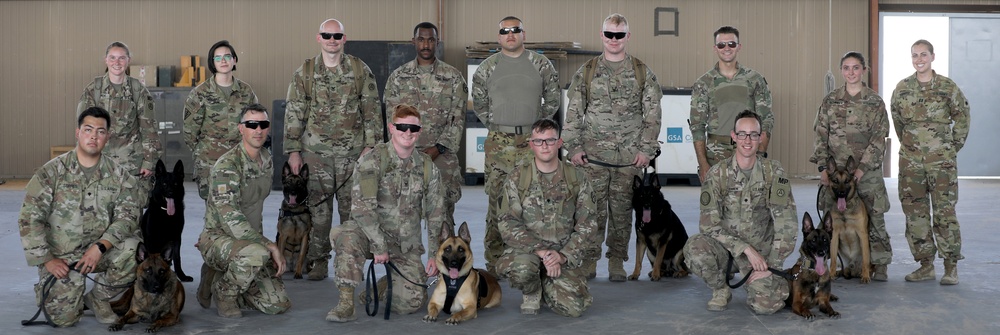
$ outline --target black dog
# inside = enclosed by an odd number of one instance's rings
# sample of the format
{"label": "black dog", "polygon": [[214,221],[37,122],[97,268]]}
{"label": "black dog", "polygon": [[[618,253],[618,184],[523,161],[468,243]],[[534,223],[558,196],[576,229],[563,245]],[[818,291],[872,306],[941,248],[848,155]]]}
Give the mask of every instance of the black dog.
{"label": "black dog", "polygon": [[286,260],[286,264],[289,269],[294,269],[294,279],[301,279],[303,271],[308,271],[305,267],[305,258],[308,251],[308,238],[311,227],[311,214],[307,205],[308,191],[307,184],[309,176],[309,168],[307,163],[302,165],[298,175],[292,174],[290,165],[286,161],[282,173],[283,199],[279,213],[277,228],[276,242]]}
{"label": "black dog", "polygon": [[182,232],[184,227],[184,208],[183,199],[185,192],[183,185],[184,173],[183,163],[179,159],[175,165],[172,173],[168,173],[162,160],[158,160],[155,170],[155,177],[154,186],[149,196],[148,207],[143,214],[141,220],[141,228],[144,242],[150,250],[164,250],[169,245],[173,251],[168,262],[172,261],[176,273],[179,279],[184,282],[194,281],[192,277],[185,275],[181,267],[180,249]]}
{"label": "black dog", "polygon": [[839,318],[840,314],[832,309],[830,302],[839,299],[831,293],[832,273],[828,267],[833,229],[832,217],[828,211],[823,220],[823,225],[818,229],[814,228],[811,216],[807,213],[803,216],[802,229],[804,238],[800,248],[800,260],[787,272],[796,278],[789,282],[791,292],[786,300],[786,305],[791,307],[794,313],[810,320],[816,316],[809,311],[815,306],[819,306],[821,311],[833,318]]}
{"label": "black dog", "polygon": [[174,252],[169,244],[163,251],[150,253],[144,244],[140,243],[137,248],[136,257],[137,263],[135,284],[122,294],[121,298],[111,303],[112,310],[120,317],[109,327],[110,331],[121,331],[126,323],[148,322],[152,324],[146,329],[147,333],[157,332],[160,328],[174,325],[179,322],[179,317],[185,301],[185,292],[183,286],[171,269],[167,261]]}
{"label": "black dog", "polygon": [[653,269],[649,274],[650,280],[657,281],[664,276],[677,278],[687,276],[689,272],[683,262],[683,255],[681,251],[688,238],[686,231],[678,216],[673,212],[669,203],[661,193],[659,179],[655,174],[650,174],[650,183],[644,183],[639,176],[634,177],[632,202],[636,218],[635,226],[636,238],[636,261],[634,271],[627,279],[632,280],[638,279],[641,270],[643,257],[647,254]]}

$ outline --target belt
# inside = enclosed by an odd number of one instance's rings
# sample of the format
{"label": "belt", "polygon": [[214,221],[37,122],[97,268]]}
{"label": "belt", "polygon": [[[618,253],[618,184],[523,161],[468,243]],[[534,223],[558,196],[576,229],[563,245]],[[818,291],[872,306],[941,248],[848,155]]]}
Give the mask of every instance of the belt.
{"label": "belt", "polygon": [[525,126],[512,126],[496,125],[492,125],[490,128],[491,131],[496,131],[503,132],[511,134],[520,135],[530,132],[531,125]]}
{"label": "belt", "polygon": [[709,134],[707,139],[710,139],[714,141],[724,143],[735,144],[735,143],[730,136],[726,135],[721,135]]}

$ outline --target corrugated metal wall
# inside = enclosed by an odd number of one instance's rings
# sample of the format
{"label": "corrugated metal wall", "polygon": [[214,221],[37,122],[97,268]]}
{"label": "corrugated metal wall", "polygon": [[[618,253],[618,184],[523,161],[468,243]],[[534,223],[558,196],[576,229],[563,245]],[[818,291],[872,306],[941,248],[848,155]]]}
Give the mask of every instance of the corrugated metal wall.
{"label": "corrugated metal wall", "polygon": [[[421,21],[441,22],[446,61],[464,70],[464,47],[478,40],[495,40],[498,19],[509,14],[523,18],[529,41],[579,41],[589,50],[600,50],[599,32],[603,17],[615,11],[628,16],[633,36],[628,49],[649,64],[664,86],[688,86],[715,63],[711,33],[719,26],[727,24],[739,27],[744,45],[739,60],[767,76],[773,94],[776,125],[770,151],[794,175],[814,172],[807,160],[811,153],[813,137],[811,128],[817,106],[823,95],[823,76],[831,69],[842,83],[835,63],[846,50],[860,50],[868,54],[868,0],[835,0],[831,13],[829,1],[818,0],[542,0],[487,1],[483,0],[340,0],[114,1],[83,0],[79,1],[0,1],[0,79],[0,177],[26,177],[48,159],[49,146],[73,143],[75,104],[87,82],[104,71],[104,49],[113,40],[125,41],[132,49],[134,65],[178,65],[180,55],[205,55],[211,43],[228,38],[241,56],[237,76],[251,84],[264,103],[283,98],[293,70],[306,58],[318,54],[313,35],[321,21],[332,16],[345,23],[349,40],[408,40],[414,24]],[[676,7],[679,12],[679,36],[653,36],[655,7]],[[587,58],[581,55],[557,64],[564,83]],[[965,1],[972,4],[997,3],[993,1]],[[831,14],[834,34],[829,31]]]}

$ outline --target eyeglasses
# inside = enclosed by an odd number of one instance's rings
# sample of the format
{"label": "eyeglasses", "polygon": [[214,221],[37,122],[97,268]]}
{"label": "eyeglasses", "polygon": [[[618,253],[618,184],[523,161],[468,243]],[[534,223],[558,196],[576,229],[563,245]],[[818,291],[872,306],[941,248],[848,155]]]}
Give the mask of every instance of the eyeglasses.
{"label": "eyeglasses", "polygon": [[514,26],[516,27],[502,28],[498,31],[500,35],[506,35],[510,33],[514,33],[517,34],[523,32],[523,29],[518,26]]}
{"label": "eyeglasses", "polygon": [[321,32],[320,34],[321,38],[325,40],[330,40],[328,39],[333,38],[335,40],[341,40],[344,38],[345,34],[341,33],[329,33]]}
{"label": "eyeglasses", "polygon": [[723,49],[728,46],[730,48],[735,48],[740,44],[736,41],[731,41],[727,42],[720,42],[715,45],[719,50]]}
{"label": "eyeglasses", "polygon": [[227,61],[232,61],[233,57],[233,55],[229,54],[226,54],[222,55],[218,55],[214,56],[213,60],[216,62],[221,62],[223,59]]}
{"label": "eyeglasses", "polygon": [[546,139],[530,139],[530,142],[535,146],[542,146],[543,143],[548,146],[552,146],[556,144],[557,143],[559,139],[557,138],[550,138]]}
{"label": "eyeglasses", "polygon": [[119,62],[119,61],[123,62],[127,62],[129,58],[129,56],[120,56],[116,57],[116,56],[109,55],[105,58],[108,60],[114,62]]}
{"label": "eyeglasses", "polygon": [[605,37],[609,39],[616,39],[620,40],[625,38],[627,34],[627,32],[619,32],[603,31],[604,38]]}
{"label": "eyeglasses", "polygon": [[395,123],[394,124],[395,128],[397,131],[404,132],[409,131],[413,133],[419,132],[422,128],[420,125],[411,124]]}
{"label": "eyeglasses", "polygon": [[246,121],[242,121],[241,124],[250,129],[257,129],[259,126],[262,130],[264,129],[268,129],[270,125],[270,121],[259,121],[250,120]]}
{"label": "eyeglasses", "polygon": [[755,132],[748,133],[744,132],[738,132],[740,133],[736,133],[737,139],[741,140],[745,140],[749,137],[752,141],[757,141],[761,138],[761,133]]}

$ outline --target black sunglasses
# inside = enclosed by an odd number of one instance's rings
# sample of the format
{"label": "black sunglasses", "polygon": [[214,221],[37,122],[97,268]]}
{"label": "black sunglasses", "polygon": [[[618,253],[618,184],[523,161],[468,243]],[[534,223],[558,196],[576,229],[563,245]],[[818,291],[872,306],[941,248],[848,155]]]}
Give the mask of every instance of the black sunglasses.
{"label": "black sunglasses", "polygon": [[603,34],[606,38],[611,39],[616,39],[620,40],[625,38],[627,34],[627,32],[619,32],[603,31]]}
{"label": "black sunglasses", "polygon": [[730,48],[736,48],[739,43],[735,41],[730,41],[728,42],[722,42],[716,43],[716,47],[719,49],[723,49],[727,46]]}
{"label": "black sunglasses", "polygon": [[260,129],[268,129],[270,125],[270,121],[255,121],[250,120],[246,121],[242,121],[241,124],[250,129],[257,129],[259,125]]}
{"label": "black sunglasses", "polygon": [[516,27],[502,28],[498,31],[500,35],[506,35],[512,32],[513,33],[518,34],[516,33],[520,33],[524,30],[520,27],[518,26],[514,26]]}
{"label": "black sunglasses", "polygon": [[346,35],[342,33],[329,33],[321,32],[320,34],[321,38],[325,40],[330,40],[328,39],[333,38],[335,40],[341,40]]}
{"label": "black sunglasses", "polygon": [[419,132],[420,131],[422,127],[419,125],[412,124],[394,123],[395,129],[401,132],[404,132],[409,131],[413,133]]}

